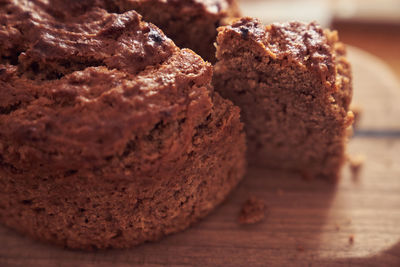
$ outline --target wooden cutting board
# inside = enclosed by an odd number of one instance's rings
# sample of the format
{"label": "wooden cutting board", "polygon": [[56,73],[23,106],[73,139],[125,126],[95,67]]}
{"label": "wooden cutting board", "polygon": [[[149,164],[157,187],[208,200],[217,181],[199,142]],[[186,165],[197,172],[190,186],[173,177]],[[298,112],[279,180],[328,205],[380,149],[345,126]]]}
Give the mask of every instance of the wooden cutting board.
{"label": "wooden cutting board", "polygon": [[[349,145],[349,154],[354,155],[364,155],[365,159],[360,176],[356,180],[351,174],[348,166],[344,166],[342,178],[337,186],[321,181],[304,181],[299,176],[289,173],[259,169],[250,169],[245,179],[227,200],[209,216],[185,232],[170,236],[157,243],[151,243],[127,250],[114,250],[88,253],[66,250],[37,242],[0,226],[0,266],[130,266],[134,265],[155,266],[165,265],[180,266],[194,265],[205,266],[367,266],[400,266],[400,86],[392,74],[381,61],[366,53],[355,48],[349,48],[349,56],[353,66],[355,93],[354,102],[361,106],[363,111],[359,128]],[[256,225],[241,226],[236,222],[242,203],[250,196],[256,196],[264,200],[268,207],[268,215],[265,221]],[[353,243],[349,240],[352,235]]]}

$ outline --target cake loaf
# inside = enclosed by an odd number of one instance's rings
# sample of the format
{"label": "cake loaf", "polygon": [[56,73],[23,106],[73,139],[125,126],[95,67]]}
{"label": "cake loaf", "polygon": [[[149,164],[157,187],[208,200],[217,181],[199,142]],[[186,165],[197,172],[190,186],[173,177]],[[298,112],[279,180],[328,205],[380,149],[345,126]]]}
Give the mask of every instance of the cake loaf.
{"label": "cake loaf", "polygon": [[240,107],[247,138],[249,164],[273,168],[289,169],[300,173],[306,178],[320,177],[335,180],[345,159],[344,152],[346,137],[346,128],[352,124],[353,114],[349,109],[352,93],[350,65],[346,59],[344,45],[338,41],[337,33],[323,29],[315,23],[308,24],[296,22],[263,26],[257,19],[243,18],[225,27],[220,27],[217,39],[217,60],[213,82],[217,91]]}
{"label": "cake loaf", "polygon": [[132,10],[118,15],[84,1],[3,1],[0,10],[0,223],[38,239],[73,248],[85,249],[129,247],[147,241],[156,240],[165,235],[182,230],[207,214],[226,197],[243,176],[245,165],[245,138],[239,118],[239,109],[213,91],[211,84],[212,67],[189,49],[180,49],[155,26],[142,21],[140,15]]}

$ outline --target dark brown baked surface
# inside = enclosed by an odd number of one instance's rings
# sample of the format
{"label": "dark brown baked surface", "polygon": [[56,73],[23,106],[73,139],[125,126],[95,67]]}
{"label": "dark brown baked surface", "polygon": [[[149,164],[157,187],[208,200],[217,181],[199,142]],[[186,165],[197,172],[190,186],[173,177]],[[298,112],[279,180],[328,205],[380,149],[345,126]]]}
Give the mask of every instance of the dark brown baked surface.
{"label": "dark brown baked surface", "polygon": [[156,25],[181,48],[190,48],[200,55],[204,59],[211,62],[215,62],[215,48],[214,44],[216,40],[218,26],[226,25],[228,20],[239,16],[239,11],[236,0],[171,0],[167,1],[161,0],[119,0],[115,1],[109,0],[109,8],[113,9],[117,12],[123,12],[129,10],[135,10],[142,15],[144,20],[154,23]]}
{"label": "dark brown baked surface", "polygon": [[156,26],[141,21],[141,16],[134,11],[117,14],[108,12],[92,1],[36,1],[3,1],[0,10],[0,221],[7,226],[37,238],[72,248],[89,249],[115,247],[127,247],[147,241],[156,240],[165,235],[184,229],[209,212],[222,200],[243,176],[245,143],[239,116],[239,109],[213,91],[211,84],[212,67],[189,49],[178,49]]}
{"label": "dark brown baked surface", "polygon": [[345,159],[344,152],[346,137],[346,129],[352,122],[352,114],[349,109],[352,93],[350,65],[346,59],[344,45],[338,41],[337,33],[322,29],[315,23],[307,24],[296,22],[263,26],[258,20],[250,18],[242,18],[231,25],[219,28],[217,40],[217,62],[214,71],[214,87],[223,96],[231,100],[241,108],[247,136],[249,164],[262,165],[262,166],[295,170],[303,174],[306,178],[321,177],[337,178],[341,166]]}

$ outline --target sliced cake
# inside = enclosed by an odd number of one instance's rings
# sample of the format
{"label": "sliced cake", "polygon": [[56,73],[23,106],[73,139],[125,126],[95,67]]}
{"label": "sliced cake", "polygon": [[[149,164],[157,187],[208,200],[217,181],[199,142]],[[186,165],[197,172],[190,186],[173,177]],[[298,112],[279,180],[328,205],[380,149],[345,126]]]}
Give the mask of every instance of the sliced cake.
{"label": "sliced cake", "polygon": [[241,108],[241,114],[246,128],[249,164],[267,167],[287,169],[299,172],[306,178],[321,177],[335,180],[338,176],[340,168],[345,158],[344,153],[346,138],[346,128],[350,126],[354,118],[349,108],[352,92],[350,65],[347,60],[344,45],[338,41],[337,33],[323,29],[315,23],[308,24],[296,22],[263,26],[257,19],[243,18],[226,27],[220,27],[217,39],[217,62],[215,66],[213,82],[216,90],[223,96],[231,100]]}

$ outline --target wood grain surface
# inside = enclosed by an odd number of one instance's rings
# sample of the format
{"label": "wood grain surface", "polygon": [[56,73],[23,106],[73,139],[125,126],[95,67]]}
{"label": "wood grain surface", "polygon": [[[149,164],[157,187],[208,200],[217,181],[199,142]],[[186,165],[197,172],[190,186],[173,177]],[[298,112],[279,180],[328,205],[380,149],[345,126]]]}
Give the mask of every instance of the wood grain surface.
{"label": "wood grain surface", "polygon": [[[341,20],[334,20],[331,28],[338,30],[340,39],[347,44],[358,47],[378,57],[387,63],[399,79],[400,77],[400,23],[393,24],[383,23],[361,22]],[[380,1],[373,0],[378,3]],[[399,5],[400,7],[400,1],[398,1]],[[400,19],[400,13],[398,15]]]}
{"label": "wood grain surface", "polygon": [[[400,88],[396,79],[382,62],[368,54],[355,48],[350,48],[349,53],[353,67],[355,91],[354,102],[361,106],[363,111],[359,128],[349,144],[349,154],[354,156],[363,155],[365,161],[358,177],[353,177],[347,165],[343,169],[342,180],[336,185],[317,180],[311,181],[302,180],[297,174],[261,169],[250,169],[245,179],[223,204],[208,217],[184,232],[170,236],[157,243],[150,243],[127,250],[115,250],[92,252],[71,251],[34,241],[0,226],[0,266],[133,266],[137,265],[150,266],[347,266],[400,266]],[[240,226],[236,221],[242,203],[250,196],[256,196],[264,200],[268,207],[268,214],[266,220],[256,225]]]}

